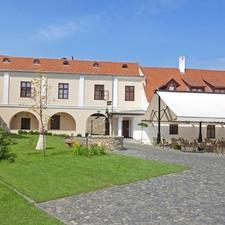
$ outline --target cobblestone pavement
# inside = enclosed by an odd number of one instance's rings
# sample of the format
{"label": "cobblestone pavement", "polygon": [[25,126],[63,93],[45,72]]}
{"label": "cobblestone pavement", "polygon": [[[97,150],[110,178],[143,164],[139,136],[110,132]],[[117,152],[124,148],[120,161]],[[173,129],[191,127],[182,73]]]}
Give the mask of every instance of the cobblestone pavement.
{"label": "cobblestone pavement", "polygon": [[110,188],[90,193],[74,196],[39,204],[38,206],[58,218],[66,224],[75,225],[75,224],[88,225],[116,225],[114,224],[144,225],[150,224],[157,225],[215,225],[220,225],[225,224],[225,156],[217,155],[206,153],[185,153],[173,150],[157,150],[148,146],[141,146],[137,144],[127,144],[127,150],[122,152],[121,154],[136,156],[148,159],[152,159],[178,163],[188,165],[192,167],[192,169],[184,172],[136,182],[134,183]]}

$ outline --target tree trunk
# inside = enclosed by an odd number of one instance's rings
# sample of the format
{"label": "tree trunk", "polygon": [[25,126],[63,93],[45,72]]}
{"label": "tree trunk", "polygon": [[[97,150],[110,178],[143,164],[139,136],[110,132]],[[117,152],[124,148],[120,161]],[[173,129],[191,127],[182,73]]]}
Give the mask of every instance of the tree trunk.
{"label": "tree trunk", "polygon": [[36,150],[44,150],[45,148],[45,141],[44,134],[39,134],[39,136],[38,141],[36,146]]}

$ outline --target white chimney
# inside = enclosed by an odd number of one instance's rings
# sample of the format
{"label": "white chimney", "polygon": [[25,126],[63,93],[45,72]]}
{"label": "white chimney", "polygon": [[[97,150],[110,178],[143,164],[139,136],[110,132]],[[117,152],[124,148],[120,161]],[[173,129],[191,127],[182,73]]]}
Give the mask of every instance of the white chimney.
{"label": "white chimney", "polygon": [[181,56],[179,59],[179,69],[180,73],[185,73],[185,68],[186,70],[185,65],[185,56]]}

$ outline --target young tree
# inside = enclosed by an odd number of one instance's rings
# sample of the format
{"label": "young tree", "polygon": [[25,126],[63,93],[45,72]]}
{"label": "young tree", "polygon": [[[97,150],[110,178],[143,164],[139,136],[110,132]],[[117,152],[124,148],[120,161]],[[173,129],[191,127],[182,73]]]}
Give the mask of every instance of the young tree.
{"label": "young tree", "polygon": [[147,124],[143,122],[142,122],[137,125],[141,127],[141,143],[143,139],[143,129],[148,127],[148,124]]}
{"label": "young tree", "polygon": [[45,132],[46,134],[45,128],[47,127],[48,117],[46,116],[47,102],[47,97],[48,91],[47,93],[48,85],[47,78],[43,76],[41,72],[39,72],[38,77],[32,80],[32,99],[34,100],[34,104],[31,108],[31,111],[35,112],[38,118],[39,123],[39,127],[40,131],[39,138],[36,146],[36,150],[43,150],[45,155],[46,144],[45,137]]}

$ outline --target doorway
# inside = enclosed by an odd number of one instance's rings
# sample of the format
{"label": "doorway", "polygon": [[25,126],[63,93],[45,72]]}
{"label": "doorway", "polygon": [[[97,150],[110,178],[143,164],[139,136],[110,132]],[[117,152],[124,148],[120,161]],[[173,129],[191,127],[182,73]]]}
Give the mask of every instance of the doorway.
{"label": "doorway", "polygon": [[130,121],[128,120],[123,120],[122,123],[122,136],[124,136],[124,138],[129,138],[130,137],[129,132],[130,134]]}
{"label": "doorway", "polygon": [[60,128],[60,115],[53,115],[51,118],[50,129],[53,130],[59,130]]}
{"label": "doorway", "polygon": [[26,130],[30,130],[30,126],[31,120],[30,118],[21,118],[21,129]]}

